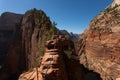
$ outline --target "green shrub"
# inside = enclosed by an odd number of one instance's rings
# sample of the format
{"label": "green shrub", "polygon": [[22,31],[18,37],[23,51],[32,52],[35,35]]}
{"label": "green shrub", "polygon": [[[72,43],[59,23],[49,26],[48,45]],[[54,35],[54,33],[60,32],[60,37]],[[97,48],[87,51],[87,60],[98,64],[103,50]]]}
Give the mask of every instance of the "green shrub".
{"label": "green shrub", "polygon": [[56,27],[57,23],[53,22],[50,28],[50,34],[53,35],[57,33],[57,28]]}
{"label": "green shrub", "polygon": [[68,41],[70,39],[70,35],[65,35],[65,37]]}

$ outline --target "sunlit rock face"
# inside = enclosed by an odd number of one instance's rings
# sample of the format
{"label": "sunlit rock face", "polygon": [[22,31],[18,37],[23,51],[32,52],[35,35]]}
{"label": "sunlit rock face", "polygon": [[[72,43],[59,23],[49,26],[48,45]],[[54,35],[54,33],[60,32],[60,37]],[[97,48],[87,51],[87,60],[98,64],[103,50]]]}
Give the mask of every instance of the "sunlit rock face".
{"label": "sunlit rock face", "polygon": [[120,5],[120,0],[114,0],[112,4],[112,6],[119,5]]}
{"label": "sunlit rock face", "polygon": [[88,29],[79,37],[78,44],[78,54],[80,57],[80,63],[84,64],[88,69],[93,70],[98,73],[99,73],[103,80],[119,80],[120,74],[120,36],[120,8],[120,0],[114,0],[112,4],[99,14],[91,21]]}

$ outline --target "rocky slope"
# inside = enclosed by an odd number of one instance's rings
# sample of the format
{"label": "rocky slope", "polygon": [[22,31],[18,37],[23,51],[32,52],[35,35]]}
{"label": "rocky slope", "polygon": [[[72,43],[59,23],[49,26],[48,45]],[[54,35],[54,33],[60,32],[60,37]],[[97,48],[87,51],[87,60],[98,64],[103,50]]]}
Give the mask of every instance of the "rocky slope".
{"label": "rocky slope", "polygon": [[114,2],[108,7],[94,18],[90,23],[90,25],[88,29],[79,37],[78,44],[78,54],[80,58],[80,63],[84,65],[84,66],[90,70],[94,70],[92,71],[99,73],[102,79],[105,80],[119,80],[120,76],[120,36],[119,38],[120,34],[120,1],[118,0],[114,0]]}

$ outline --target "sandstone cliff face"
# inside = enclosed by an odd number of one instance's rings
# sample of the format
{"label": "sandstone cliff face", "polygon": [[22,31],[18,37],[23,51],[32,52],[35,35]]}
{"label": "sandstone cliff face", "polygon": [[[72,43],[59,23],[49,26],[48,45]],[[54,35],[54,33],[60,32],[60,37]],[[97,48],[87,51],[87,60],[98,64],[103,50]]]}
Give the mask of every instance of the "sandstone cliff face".
{"label": "sandstone cliff face", "polygon": [[9,78],[10,78],[10,76],[14,74],[15,76],[15,74],[20,72],[21,68],[20,69],[21,63],[20,63],[21,47],[21,37],[20,22],[22,18],[22,15],[18,14],[10,13],[11,12],[6,12],[2,14],[0,18],[0,65],[2,65],[2,69],[0,69],[0,78],[1,80],[5,80]]}
{"label": "sandstone cliff face", "polygon": [[55,27],[56,26],[52,24],[49,19],[43,11],[37,11],[36,9],[32,9],[34,10],[27,11],[23,17],[22,22],[22,46],[25,52],[26,62],[26,67],[29,69],[34,67],[38,65],[38,63],[40,60],[40,55],[41,57],[44,53],[45,49],[45,42],[50,39],[51,39],[52,35],[55,34],[56,34],[57,30]]}
{"label": "sandstone cliff face", "polygon": [[23,16],[19,14],[9,13],[11,12],[7,12],[3,13],[0,17],[0,65],[2,65],[4,61],[4,59],[10,46],[12,41],[15,34],[16,28],[22,17]]}
{"label": "sandstone cliff face", "polygon": [[[40,61],[40,56],[43,55],[45,49],[45,45],[46,40],[51,39],[52,35],[56,33],[57,31],[56,27],[55,29],[55,24],[52,24],[49,19],[43,11],[39,11],[35,9],[32,10],[28,11],[27,11],[23,17],[24,18],[19,19],[19,16],[15,14],[16,15],[14,18],[14,14],[7,15],[9,14],[7,13],[3,13],[5,14],[0,17],[2,17],[0,22],[2,26],[0,29],[4,29],[6,32],[6,35],[2,37],[2,38],[8,35],[10,35],[9,37],[10,38],[6,38],[3,40],[5,45],[5,43],[10,43],[9,44],[9,46],[6,44],[8,46],[7,51],[6,48],[1,45],[1,50],[5,50],[7,55],[4,57],[5,61],[3,65],[2,64],[2,69],[0,71],[0,79],[3,80],[8,79],[12,79],[17,76],[24,70],[29,69],[33,67],[38,66]],[[11,29],[10,26],[3,26],[3,22],[7,25],[12,24],[12,25]],[[10,34],[9,31],[12,31],[11,35]],[[1,35],[3,34],[1,30]],[[1,43],[2,44],[3,44],[2,40]],[[6,31],[7,28],[8,31]],[[13,17],[13,21],[12,19]],[[17,17],[17,21],[16,19]],[[12,21],[9,21],[10,20]],[[2,57],[3,59],[3,56]]]}
{"label": "sandstone cliff face", "polygon": [[[78,41],[78,54],[80,57],[80,62],[87,68],[96,72],[100,74],[103,80],[118,80],[116,79],[120,78],[120,36],[120,5],[119,3],[117,4],[111,5],[98,15],[91,21],[90,26],[80,37]],[[118,2],[113,2],[116,3]],[[114,0],[116,1],[118,0]]]}

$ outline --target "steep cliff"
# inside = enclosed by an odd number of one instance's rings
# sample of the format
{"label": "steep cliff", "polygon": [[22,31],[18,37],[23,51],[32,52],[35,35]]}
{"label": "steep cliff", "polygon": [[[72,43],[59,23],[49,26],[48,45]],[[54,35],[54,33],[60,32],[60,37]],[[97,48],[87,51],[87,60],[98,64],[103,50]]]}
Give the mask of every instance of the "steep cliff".
{"label": "steep cliff", "polygon": [[0,64],[1,66],[4,62],[5,57],[9,48],[14,36],[18,22],[19,24],[22,17],[22,15],[21,14],[17,14],[9,12],[6,12],[4,13],[0,16]]}
{"label": "steep cliff", "polygon": [[[1,25],[0,29],[2,30],[1,32],[1,38],[5,37],[5,39],[4,40],[0,39],[1,41],[1,50],[7,51],[6,52],[7,55],[4,54],[6,53],[2,53],[6,56],[3,58],[3,55],[1,58],[4,59],[4,63],[2,63],[2,69],[0,69],[0,79],[3,80],[17,79],[18,75],[23,71],[29,69],[33,67],[39,66],[40,58],[40,56],[42,56],[45,50],[45,44],[46,40],[48,40],[52,38],[52,34],[53,35],[57,33],[57,28],[56,28],[54,23],[52,24],[51,22],[44,12],[40,10],[33,9],[28,11],[22,16],[20,18],[19,15],[15,14],[9,13],[8,12],[3,14],[0,18],[1,19],[0,21]],[[7,33],[11,31],[13,33]],[[5,43],[5,47],[3,47],[4,45]],[[5,25],[5,26],[3,25],[4,23]],[[5,31],[3,31],[4,28]],[[11,26],[12,24],[12,28]],[[7,31],[5,30],[7,29]],[[9,47],[8,45],[9,43]],[[5,32],[6,31],[6,34]],[[7,36],[9,37],[6,37]]]}
{"label": "steep cliff", "polygon": [[27,11],[23,17],[21,25],[22,25],[22,48],[23,48],[25,52],[23,53],[25,53],[26,61],[26,68],[30,69],[31,68],[35,67],[35,66],[39,65],[40,57],[41,56],[44,54],[45,48],[45,42],[53,37],[52,36],[52,35],[57,33],[57,27],[56,29],[55,24],[52,24],[50,20],[43,11],[39,10],[39,11],[35,9]]}
{"label": "steep cliff", "polygon": [[90,70],[94,70],[92,71],[99,73],[102,79],[105,80],[118,80],[119,77],[120,79],[120,36],[119,38],[120,34],[120,1],[118,0],[114,0],[112,4],[99,14],[90,22],[90,25],[88,29],[79,37],[78,44],[78,54],[80,58],[80,63],[84,65],[84,66]]}
{"label": "steep cliff", "polygon": [[[22,15],[21,14],[17,14],[9,12],[6,12],[2,14],[0,18],[0,63],[1,67],[0,72],[0,78],[1,80],[5,80],[11,77],[9,76],[12,75],[16,75],[14,74],[19,73],[20,69],[21,69],[20,67],[21,65],[19,60],[21,53],[21,35],[20,26],[20,22],[22,18]],[[22,57],[21,59],[23,59]]]}

